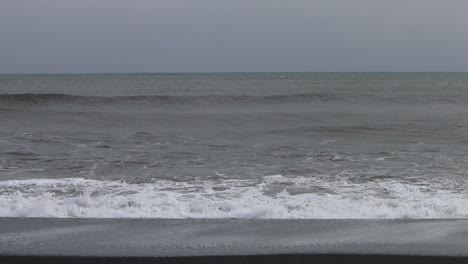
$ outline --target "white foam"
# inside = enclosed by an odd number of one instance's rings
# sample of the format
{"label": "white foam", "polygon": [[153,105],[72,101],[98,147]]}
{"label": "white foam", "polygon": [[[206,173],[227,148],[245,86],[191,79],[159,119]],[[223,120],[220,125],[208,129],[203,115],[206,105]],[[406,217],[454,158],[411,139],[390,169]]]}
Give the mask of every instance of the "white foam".
{"label": "white foam", "polygon": [[0,181],[0,217],[57,217],[62,218],[77,217],[100,218],[255,218],[268,219],[335,219],[408,218],[461,218],[468,217],[468,194],[464,191],[456,191],[436,182],[437,187],[386,180],[357,184],[345,180],[339,181],[330,181],[306,177],[287,178],[280,175],[273,175],[257,181],[249,180],[202,181],[186,182],[158,181],[152,183],[134,184],[118,181],[102,181],[77,178],[53,179],[39,179]]}

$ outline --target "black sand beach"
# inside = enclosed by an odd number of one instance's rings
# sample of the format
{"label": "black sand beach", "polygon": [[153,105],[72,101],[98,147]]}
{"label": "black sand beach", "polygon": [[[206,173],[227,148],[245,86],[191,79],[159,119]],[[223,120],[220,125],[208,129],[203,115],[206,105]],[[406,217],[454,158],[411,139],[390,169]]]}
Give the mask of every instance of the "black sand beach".
{"label": "black sand beach", "polygon": [[466,263],[468,255],[468,220],[261,220],[199,220],[87,219],[5,218],[0,218],[0,263],[220,263],[416,263]]}

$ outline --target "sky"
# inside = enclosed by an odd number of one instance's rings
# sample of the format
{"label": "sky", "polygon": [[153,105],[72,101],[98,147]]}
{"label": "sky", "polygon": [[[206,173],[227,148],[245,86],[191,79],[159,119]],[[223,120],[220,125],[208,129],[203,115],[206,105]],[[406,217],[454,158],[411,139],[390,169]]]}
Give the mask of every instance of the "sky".
{"label": "sky", "polygon": [[352,71],[468,71],[468,0],[462,0],[115,0],[0,0],[0,73],[108,73],[139,72],[229,72]]}

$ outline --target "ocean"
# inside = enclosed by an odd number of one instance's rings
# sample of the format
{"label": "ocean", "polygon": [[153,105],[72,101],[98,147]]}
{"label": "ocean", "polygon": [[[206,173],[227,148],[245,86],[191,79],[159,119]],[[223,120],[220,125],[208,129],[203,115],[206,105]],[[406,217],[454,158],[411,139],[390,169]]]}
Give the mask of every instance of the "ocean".
{"label": "ocean", "polygon": [[99,218],[178,218],[333,219],[467,218],[468,214],[467,168],[468,162],[468,73],[220,73],[216,74],[142,74],[0,75],[0,217]]}

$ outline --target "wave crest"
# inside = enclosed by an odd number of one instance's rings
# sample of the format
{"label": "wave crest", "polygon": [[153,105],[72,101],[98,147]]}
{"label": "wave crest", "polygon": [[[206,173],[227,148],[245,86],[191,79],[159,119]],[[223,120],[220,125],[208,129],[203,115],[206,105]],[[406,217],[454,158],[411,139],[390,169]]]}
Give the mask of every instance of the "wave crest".
{"label": "wave crest", "polygon": [[[257,183],[247,180],[202,181],[188,182],[157,181],[153,183],[133,184],[117,181],[102,181],[74,178],[50,180],[40,179],[5,181],[0,182],[0,217],[55,217],[64,218],[75,217],[98,218],[248,218],[273,219],[349,219],[430,218],[455,218],[468,217],[468,198],[465,194],[451,192],[442,188],[429,191],[418,185],[411,185],[388,180],[368,183],[359,185],[345,182],[329,182],[305,177],[289,178],[279,175],[265,177]],[[300,187],[312,187],[305,191]]]}
{"label": "wave crest", "polygon": [[123,96],[83,96],[64,94],[44,94],[27,93],[23,94],[0,94],[0,102],[12,104],[38,105],[57,104],[75,104],[90,105],[109,104],[136,103],[175,104],[204,103],[227,104],[256,103],[274,103],[289,102],[308,101],[313,99],[327,101],[334,100],[336,96],[325,94],[312,93],[302,94],[294,94],[272,95],[263,96],[257,95],[205,95],[201,96],[189,95],[145,95]]}

